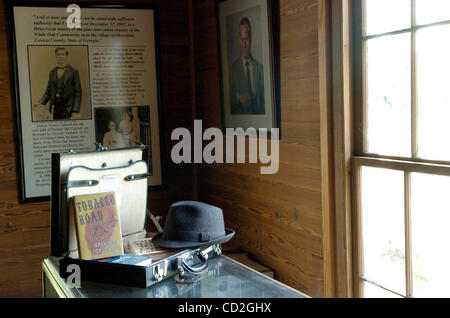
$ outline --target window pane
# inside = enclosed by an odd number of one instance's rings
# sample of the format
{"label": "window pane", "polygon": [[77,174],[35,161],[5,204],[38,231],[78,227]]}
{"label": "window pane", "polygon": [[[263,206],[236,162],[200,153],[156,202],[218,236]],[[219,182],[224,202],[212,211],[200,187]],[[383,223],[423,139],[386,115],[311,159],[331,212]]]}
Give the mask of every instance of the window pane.
{"label": "window pane", "polygon": [[450,0],[416,0],[416,24],[425,24],[439,22],[447,20],[450,20]]}
{"label": "window pane", "polygon": [[450,147],[446,146],[444,142],[446,136],[450,136],[450,92],[449,85],[450,63],[450,25],[427,28],[417,31],[417,40],[418,82],[418,141],[419,155],[421,158],[438,160],[450,160]]}
{"label": "window pane", "polygon": [[364,266],[363,273],[366,277],[380,285],[390,289],[403,295],[406,294],[405,271],[404,192],[404,172],[398,171],[367,167],[362,167],[362,174],[361,187],[362,195],[361,199],[362,207],[362,225],[363,259]]}
{"label": "window pane", "polygon": [[450,266],[450,254],[449,250],[450,236],[450,177],[413,173],[411,176],[411,223],[412,243],[413,265],[413,293],[414,297],[450,297],[450,277],[448,273]]}
{"label": "window pane", "polygon": [[367,298],[401,298],[401,297],[388,291],[373,285],[369,283],[365,282],[364,285],[364,297]]}
{"label": "window pane", "polygon": [[375,154],[406,157],[411,157],[411,68],[410,33],[396,35],[367,40],[366,84],[367,122],[367,151]]}
{"label": "window pane", "polygon": [[365,34],[368,35],[379,34],[409,28],[411,25],[411,0],[365,0],[365,16],[366,30]]}

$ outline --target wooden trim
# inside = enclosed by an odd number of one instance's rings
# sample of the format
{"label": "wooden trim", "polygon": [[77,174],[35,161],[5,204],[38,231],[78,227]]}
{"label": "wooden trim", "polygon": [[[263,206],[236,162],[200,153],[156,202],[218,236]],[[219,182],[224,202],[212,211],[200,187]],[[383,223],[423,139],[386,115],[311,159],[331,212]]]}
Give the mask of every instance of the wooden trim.
{"label": "wooden trim", "polygon": [[362,156],[375,159],[392,160],[399,161],[414,162],[419,164],[421,163],[425,164],[446,165],[450,165],[450,161],[430,160],[426,159],[414,158],[403,157],[393,156],[382,155],[371,153],[363,153],[363,154],[359,156],[364,157]]}
{"label": "wooden trim", "polygon": [[404,177],[404,196],[405,218],[405,264],[406,286],[406,296],[411,298],[413,291],[413,284],[412,261],[412,256],[411,217],[411,175],[409,172],[405,172]]}
{"label": "wooden trim", "polygon": [[384,33],[377,34],[366,36],[362,36],[362,40],[365,41],[380,38],[387,36],[399,35],[402,34],[411,32],[411,28],[404,28],[406,29],[402,29],[388,32]]}
{"label": "wooden trim", "polygon": [[374,158],[364,157],[353,157],[353,162],[358,166],[364,166],[382,168],[394,170],[398,170],[407,172],[412,173],[421,173],[437,175],[450,176],[450,165],[429,164],[425,163],[420,163],[412,161],[406,161],[390,160]]}
{"label": "wooden trim", "polygon": [[365,88],[363,68],[364,62],[363,60],[364,52],[362,37],[363,31],[362,22],[363,24],[362,13],[362,1],[352,1],[352,16],[353,42],[352,41],[353,48],[353,57],[352,55],[354,71],[353,86],[354,92],[353,96],[354,100],[354,111],[353,134],[354,152],[359,155],[364,154],[366,141],[364,129],[366,128],[364,115],[366,113],[363,108],[365,104],[364,101],[364,94]]}
{"label": "wooden trim", "polygon": [[[405,264],[406,286],[406,297],[412,297],[413,291],[413,281],[412,258],[412,247],[411,224],[411,172],[404,172],[404,195],[405,217]],[[418,104],[417,81],[417,69],[416,46],[416,30],[411,33],[411,158],[418,158],[419,154],[418,143]],[[416,0],[411,0],[411,25],[413,28],[416,24]]]}
{"label": "wooden trim", "polygon": [[354,297],[363,297],[363,282],[360,277],[361,277],[364,262],[363,258],[362,225],[361,202],[361,166],[359,166],[352,160],[352,169],[353,173],[352,184],[352,213],[353,245],[353,287]]}
{"label": "wooden trim", "polygon": [[332,151],[332,111],[331,94],[330,37],[330,0],[318,0],[318,35],[319,57],[320,125],[321,157],[321,182],[322,204],[323,251],[324,263],[323,267],[324,287],[324,297],[330,298],[335,296],[334,253],[334,196],[333,164]]}
{"label": "wooden trim", "polygon": [[350,0],[331,0],[332,22],[332,83],[333,99],[334,151],[335,215],[335,253],[336,262],[335,267],[336,297],[353,297],[352,256],[351,202],[351,159],[353,151],[352,146],[352,80],[351,51],[351,7]]}
{"label": "wooden trim", "polygon": [[[416,33],[414,30],[411,34],[411,98],[411,158],[418,158],[418,105],[417,82],[417,71],[416,46]],[[412,0],[411,5],[411,26],[415,26],[416,19],[415,0]]]}

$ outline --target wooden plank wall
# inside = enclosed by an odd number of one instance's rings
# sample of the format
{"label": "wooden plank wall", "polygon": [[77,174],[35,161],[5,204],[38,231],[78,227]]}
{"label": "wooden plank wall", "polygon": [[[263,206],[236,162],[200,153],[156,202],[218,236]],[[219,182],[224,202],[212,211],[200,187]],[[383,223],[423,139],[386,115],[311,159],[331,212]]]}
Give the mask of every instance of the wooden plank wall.
{"label": "wooden plank wall", "polygon": [[[202,165],[198,167],[198,192],[199,200],[220,206],[224,209],[226,225],[238,231],[231,245],[249,252],[260,262],[274,270],[277,279],[313,297],[326,296],[324,277],[324,239],[322,207],[321,168],[320,110],[318,20],[318,0],[280,0],[281,38],[281,119],[280,168],[277,175],[260,175],[259,165]],[[203,127],[221,127],[221,112],[219,82],[219,65],[217,47],[217,31],[215,0],[194,0],[194,23],[196,102],[196,117],[203,120]]]}
{"label": "wooden plank wall", "polygon": [[[0,167],[0,297],[41,297],[41,262],[49,253],[50,225],[50,202],[26,204],[19,204],[18,183],[16,169],[16,151],[15,110],[11,85],[12,80],[11,75],[7,17],[4,1],[0,1]],[[152,1],[160,5],[160,27],[162,86],[164,121],[165,153],[170,155],[171,144],[170,139],[171,131],[177,127],[190,127],[192,123],[191,75],[189,29],[188,4],[186,0]],[[169,204],[180,200],[191,199],[193,194],[193,166],[177,166],[171,163],[170,157],[166,156],[167,190],[149,193],[149,207],[156,215],[165,215]]]}
{"label": "wooden plank wall", "polygon": [[[203,119],[204,127],[221,127],[221,117],[215,0],[155,0],[160,6],[161,59],[165,146],[168,189],[150,193],[149,206],[156,215],[164,215],[172,202],[187,199],[197,199],[223,207],[227,226],[237,230],[237,235],[230,245],[248,251],[262,263],[274,270],[277,279],[314,297],[325,296],[323,226],[321,176],[320,104],[318,41],[318,0],[281,0],[281,99],[282,141],[280,145],[280,171],[274,176],[260,176],[259,165],[174,165],[168,157],[173,144],[170,140],[170,132],[177,127],[192,128],[192,118]],[[12,100],[9,44],[4,0],[0,5],[0,85],[0,297],[39,297],[41,283],[40,262],[49,252],[49,203],[20,204],[18,200],[15,144],[14,107]]]}

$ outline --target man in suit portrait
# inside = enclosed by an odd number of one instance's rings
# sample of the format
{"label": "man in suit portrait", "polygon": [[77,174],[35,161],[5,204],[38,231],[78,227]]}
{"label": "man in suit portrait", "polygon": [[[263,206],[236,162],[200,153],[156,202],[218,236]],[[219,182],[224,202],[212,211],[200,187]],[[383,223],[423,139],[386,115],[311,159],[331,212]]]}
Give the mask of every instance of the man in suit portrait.
{"label": "man in suit portrait", "polygon": [[256,60],[252,55],[251,51],[252,39],[252,33],[250,21],[247,17],[241,19],[239,26],[240,46],[240,56],[232,65],[230,71],[230,104],[231,114],[261,115],[265,115],[264,84],[264,78],[263,65]]}
{"label": "man in suit portrait", "polygon": [[81,88],[80,78],[78,70],[67,64],[67,61],[69,53],[65,47],[57,47],[55,50],[55,54],[57,66],[50,71],[47,87],[45,92],[39,101],[41,107],[49,104],[49,114],[53,113],[53,119],[79,119],[82,93]]}

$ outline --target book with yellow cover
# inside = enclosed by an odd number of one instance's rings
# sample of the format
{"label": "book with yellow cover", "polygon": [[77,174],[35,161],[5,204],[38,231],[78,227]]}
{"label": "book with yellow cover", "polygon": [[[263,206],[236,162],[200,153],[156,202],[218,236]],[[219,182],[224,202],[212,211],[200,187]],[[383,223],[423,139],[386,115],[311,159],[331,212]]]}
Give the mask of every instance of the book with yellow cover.
{"label": "book with yellow cover", "polygon": [[74,214],[78,246],[79,258],[84,260],[88,260],[112,257],[124,254],[119,216],[115,194],[111,193],[102,193],[76,196],[72,197],[71,209]]}

